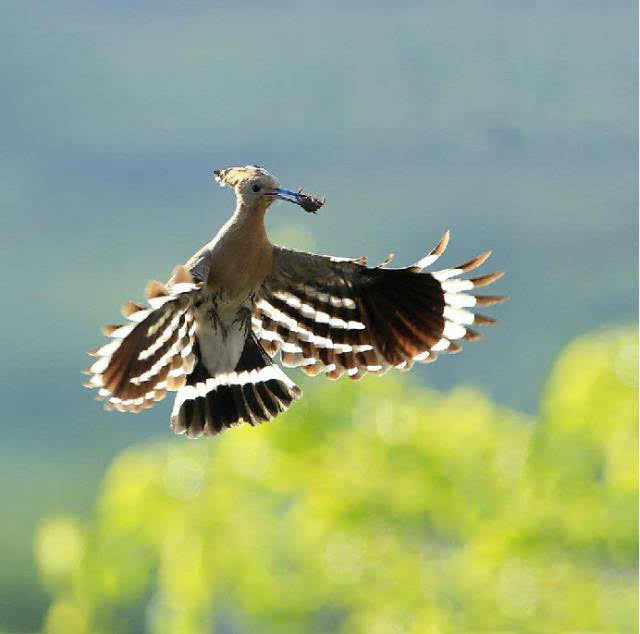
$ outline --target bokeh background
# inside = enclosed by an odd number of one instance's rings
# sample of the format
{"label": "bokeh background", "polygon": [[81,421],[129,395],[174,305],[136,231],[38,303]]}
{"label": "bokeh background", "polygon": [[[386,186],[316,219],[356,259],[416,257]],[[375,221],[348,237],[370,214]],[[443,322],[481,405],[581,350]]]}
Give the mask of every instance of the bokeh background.
{"label": "bokeh background", "polygon": [[[3,375],[0,459],[0,632],[102,633],[389,632],[631,632],[637,629],[637,74],[637,5],[633,2],[436,2],[378,6],[362,2],[84,2],[1,2],[0,199]],[[274,241],[323,253],[383,259],[392,250],[401,266],[416,260],[449,228],[453,238],[444,261],[452,265],[487,248],[495,249],[489,268],[509,271],[495,292],[508,292],[513,300],[491,312],[502,322],[481,343],[406,376],[351,382],[302,382],[309,397],[272,425],[235,431],[213,441],[187,442],[168,432],[169,401],[135,417],[104,413],[81,386],[84,350],[97,346],[99,325],[115,321],[121,301],[140,298],[147,278],[163,279],[216,231],[233,206],[232,192],[213,186],[211,169],[246,163],[264,164],[287,186],[325,195],[329,201],[316,218],[284,204],[274,207],[267,221]]]}

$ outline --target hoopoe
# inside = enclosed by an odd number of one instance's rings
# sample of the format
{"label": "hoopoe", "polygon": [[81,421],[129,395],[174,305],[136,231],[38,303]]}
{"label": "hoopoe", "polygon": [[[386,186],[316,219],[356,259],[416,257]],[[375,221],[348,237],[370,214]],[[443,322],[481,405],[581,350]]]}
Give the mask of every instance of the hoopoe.
{"label": "hoopoe", "polygon": [[90,354],[98,358],[87,370],[87,387],[96,388],[107,409],[136,413],[163,399],[169,391],[177,392],[170,420],[174,431],[192,437],[216,434],[244,421],[252,426],[274,418],[301,397],[301,390],[273,360],[279,352],[282,366],[301,369],[309,375],[323,374],[334,380],[345,374],[356,381],[368,373],[382,375],[390,369],[409,370],[415,362],[430,363],[442,352],[459,352],[459,340],[475,340],[482,336],[469,326],[493,324],[495,320],[467,309],[503,302],[506,296],[467,294],[471,290],[489,285],[504,275],[500,272],[464,280],[458,277],[482,265],[490,255],[488,251],[462,265],[428,273],[422,271],[443,255],[449,239],[448,231],[430,252],[410,267],[385,269],[392,256],[376,267],[368,268],[366,258],[349,259],[306,253],[271,244],[264,225],[266,212],[277,199],[290,201],[313,213],[325,202],[304,194],[281,188],[277,179],[261,167],[252,165],[214,171],[219,184],[235,189],[236,210],[211,241],[175,270],[166,284],[151,280],[146,289],[148,306],[127,301],[121,310],[129,323],[102,328],[111,341]]}

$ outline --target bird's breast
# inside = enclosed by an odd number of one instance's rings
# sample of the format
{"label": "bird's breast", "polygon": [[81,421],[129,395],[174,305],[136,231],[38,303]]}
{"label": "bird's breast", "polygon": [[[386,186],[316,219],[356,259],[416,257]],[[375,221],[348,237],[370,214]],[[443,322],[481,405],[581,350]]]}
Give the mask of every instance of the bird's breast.
{"label": "bird's breast", "polygon": [[273,261],[272,248],[270,244],[253,244],[249,241],[234,239],[233,235],[212,252],[207,286],[217,294],[219,303],[231,306],[240,306],[257,290],[271,270]]}

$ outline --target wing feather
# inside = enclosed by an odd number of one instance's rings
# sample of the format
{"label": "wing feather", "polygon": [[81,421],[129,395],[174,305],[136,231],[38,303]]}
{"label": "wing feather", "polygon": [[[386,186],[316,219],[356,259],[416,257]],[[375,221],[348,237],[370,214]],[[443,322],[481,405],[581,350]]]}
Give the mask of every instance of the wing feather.
{"label": "wing feather", "polygon": [[365,258],[351,259],[330,257],[275,247],[273,271],[260,288],[255,302],[252,324],[255,335],[272,355],[280,352],[283,365],[300,368],[311,376],[324,372],[330,379],[345,375],[357,380],[368,373],[382,374],[392,368],[409,369],[414,362],[428,363],[435,360],[439,352],[455,353],[461,349],[454,339],[473,340],[480,337],[469,325],[490,325],[493,319],[473,313],[469,308],[496,304],[509,298],[500,295],[474,296],[467,292],[495,282],[503,273],[495,273],[471,279],[459,279],[461,275],[475,269],[485,262],[491,252],[485,252],[461,265],[432,272],[423,272],[424,268],[434,263],[444,252],[449,240],[448,231],[431,251],[412,266],[398,269],[385,268],[390,258],[374,269],[367,267]]}
{"label": "wing feather", "polygon": [[90,377],[85,386],[98,389],[98,398],[105,401],[105,408],[136,412],[149,407],[165,397],[167,390],[177,390],[184,382],[187,375],[192,371],[195,360],[193,349],[195,338],[195,321],[191,309],[200,287],[183,267],[177,267],[172,278],[176,282],[168,287],[156,281],[150,282],[147,288],[147,298],[151,308],[135,302],[126,302],[121,311],[130,323],[123,325],[111,325],[104,328],[104,333],[112,340],[93,353],[98,359],[85,371]]}

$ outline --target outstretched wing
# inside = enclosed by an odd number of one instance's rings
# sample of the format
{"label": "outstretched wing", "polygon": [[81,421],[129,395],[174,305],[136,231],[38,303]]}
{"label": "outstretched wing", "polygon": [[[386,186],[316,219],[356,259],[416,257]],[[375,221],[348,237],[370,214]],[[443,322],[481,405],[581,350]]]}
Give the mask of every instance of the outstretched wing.
{"label": "outstretched wing", "polygon": [[103,331],[112,341],[89,353],[98,358],[85,372],[91,376],[84,386],[98,389],[98,398],[105,400],[106,409],[135,412],[149,407],[166,396],[167,390],[176,391],[185,384],[186,377],[193,369],[196,360],[193,350],[195,339],[195,323],[191,308],[199,292],[200,287],[185,267],[179,266],[175,270],[169,287],[153,280],[147,287],[148,306],[132,302],[125,303],[121,309],[129,324],[105,326]]}
{"label": "outstretched wing", "polygon": [[422,270],[436,261],[446,248],[449,238],[448,231],[433,250],[414,265],[399,269],[384,269],[390,258],[374,269],[367,267],[365,259],[347,259],[324,256],[275,247],[273,272],[263,283],[256,298],[252,321],[254,332],[263,346],[273,356],[280,350],[283,366],[300,368],[308,374],[315,375],[322,371],[334,379],[346,374],[356,380],[368,372],[382,374],[390,368],[409,369],[415,361],[424,363],[434,361],[440,352],[456,352],[461,349],[456,340],[473,340],[482,337],[469,326],[493,324],[496,320],[470,312],[468,308],[496,304],[507,297],[471,295],[465,292],[490,284],[502,276],[500,272],[470,279],[455,279],[483,264],[491,253],[486,252],[460,266],[427,273]]}

